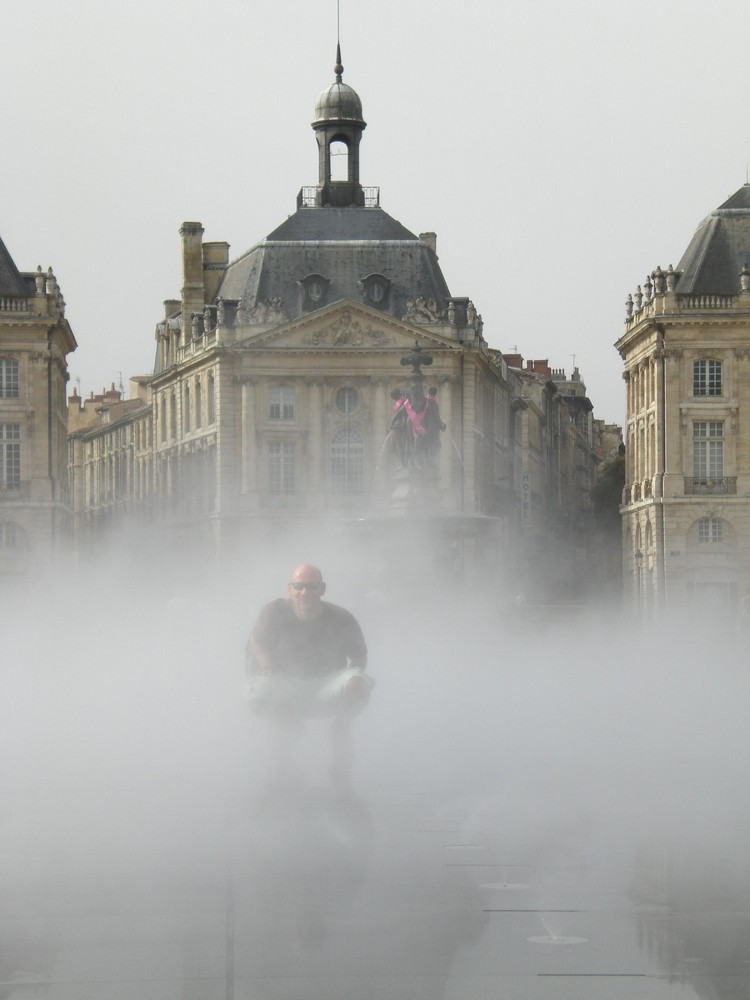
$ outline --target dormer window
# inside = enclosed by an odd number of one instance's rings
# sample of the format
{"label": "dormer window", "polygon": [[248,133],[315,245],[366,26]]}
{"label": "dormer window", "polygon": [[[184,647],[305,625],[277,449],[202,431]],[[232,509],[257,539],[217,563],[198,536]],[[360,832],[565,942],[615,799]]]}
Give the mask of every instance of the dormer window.
{"label": "dormer window", "polygon": [[375,273],[367,276],[360,281],[365,302],[377,308],[382,309],[387,305],[391,281],[382,274]]}
{"label": "dormer window", "polygon": [[302,308],[307,311],[320,308],[326,303],[330,282],[327,278],[315,273],[312,273],[301,279],[298,283],[302,291]]}

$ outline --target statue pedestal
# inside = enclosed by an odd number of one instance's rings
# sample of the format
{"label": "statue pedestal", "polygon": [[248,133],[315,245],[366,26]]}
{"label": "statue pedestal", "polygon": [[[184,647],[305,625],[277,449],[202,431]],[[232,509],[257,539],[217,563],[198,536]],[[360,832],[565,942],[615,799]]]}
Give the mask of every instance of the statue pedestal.
{"label": "statue pedestal", "polygon": [[440,508],[441,500],[441,492],[439,486],[439,472],[431,470],[402,470],[395,474],[395,484],[391,499],[391,512],[404,514],[415,513],[422,511],[435,511]]}

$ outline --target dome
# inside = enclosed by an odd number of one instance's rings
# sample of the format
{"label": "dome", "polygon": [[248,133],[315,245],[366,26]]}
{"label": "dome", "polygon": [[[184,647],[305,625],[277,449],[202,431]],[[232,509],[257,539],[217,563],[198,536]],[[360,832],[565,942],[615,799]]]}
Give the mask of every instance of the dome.
{"label": "dome", "polygon": [[363,119],[362,104],[358,94],[347,84],[337,81],[321,93],[316,104],[314,126],[331,122],[355,123],[364,125]]}

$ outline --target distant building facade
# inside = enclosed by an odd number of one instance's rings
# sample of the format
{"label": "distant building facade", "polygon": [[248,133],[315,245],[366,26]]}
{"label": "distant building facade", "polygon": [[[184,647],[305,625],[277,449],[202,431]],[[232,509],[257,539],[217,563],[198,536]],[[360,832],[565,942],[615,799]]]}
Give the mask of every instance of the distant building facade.
{"label": "distant building facade", "polygon": [[645,609],[690,607],[736,615],[739,598],[750,585],[750,272],[750,185],[746,184],[702,222],[676,269],[656,268],[628,301],[625,331],[616,344],[624,363],[627,392],[627,442],[626,479],[622,506],[624,571],[631,597]]}
{"label": "distant building facade", "polygon": [[[378,189],[360,184],[360,142],[365,126],[359,96],[342,81],[343,68],[337,63],[335,82],[319,96],[313,126],[319,152],[318,185],[300,190],[296,212],[248,252],[230,262],[228,243],[204,241],[202,224],[188,221],[180,228],[183,281],[180,298],[168,300],[156,330],[155,372],[138,382],[139,401],[130,408],[115,400],[71,398],[70,464],[78,537],[94,537],[123,525],[134,510],[161,530],[177,530],[185,544],[205,544],[222,553],[249,549],[275,533],[314,534],[323,524],[394,514],[393,460],[388,446],[395,391],[407,383],[402,358],[417,345],[432,359],[425,371],[425,389],[434,388],[444,429],[436,463],[440,499],[433,512],[449,518],[475,518],[475,548],[488,559],[490,552],[481,536],[491,520],[493,538],[509,534],[515,521],[513,388],[503,356],[488,350],[481,317],[470,298],[452,296],[439,266],[434,233],[415,235],[381,209]],[[399,514],[419,513],[419,504],[405,503]]]}
{"label": "distant building facade", "polygon": [[[343,82],[339,60],[334,83],[319,96],[313,126],[318,148],[318,184],[299,191],[296,212],[253,248],[231,261],[226,242],[205,242],[200,222],[185,222],[180,229],[183,282],[179,298],[166,300],[157,328],[154,372],[132,380],[129,400],[114,388],[83,400],[76,391],[69,398],[68,472],[77,550],[93,552],[117,538],[168,541],[199,556],[250,557],[262,546],[292,537],[300,550],[321,532],[393,540],[384,571],[434,547],[448,554],[441,567],[452,572],[483,566],[494,580],[513,576],[513,588],[547,587],[546,601],[562,590],[575,600],[581,592],[591,548],[589,492],[602,454],[589,399],[577,369],[572,374],[488,348],[481,318],[470,298],[453,296],[439,267],[435,233],[413,234],[381,209],[379,190],[360,184],[360,144],[365,125],[359,96]],[[400,469],[392,422],[412,376],[406,370],[415,356],[422,357],[424,384],[444,424],[425,479]]]}
{"label": "distant building facade", "polygon": [[515,487],[520,496],[520,530],[527,553],[537,567],[544,565],[551,593],[558,598],[564,592],[572,600],[586,591],[595,555],[591,513],[590,495],[601,459],[600,439],[593,416],[593,407],[577,367],[569,379],[563,369],[551,369],[547,359],[523,361],[521,354],[504,354],[518,389],[513,404],[515,415]]}
{"label": "distant building facade", "polygon": [[12,580],[49,569],[70,554],[73,524],[67,473],[67,356],[76,349],[76,342],[65,314],[65,304],[53,271],[19,272],[5,245],[0,240],[0,580]]}

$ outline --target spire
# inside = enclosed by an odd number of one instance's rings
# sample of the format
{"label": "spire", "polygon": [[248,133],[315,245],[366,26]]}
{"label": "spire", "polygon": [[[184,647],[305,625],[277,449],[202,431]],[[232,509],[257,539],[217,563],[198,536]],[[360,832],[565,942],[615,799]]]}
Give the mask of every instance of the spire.
{"label": "spire", "polygon": [[335,64],[334,70],[336,77],[336,83],[341,84],[344,67],[341,60],[341,55],[340,42],[337,41],[336,66]]}

